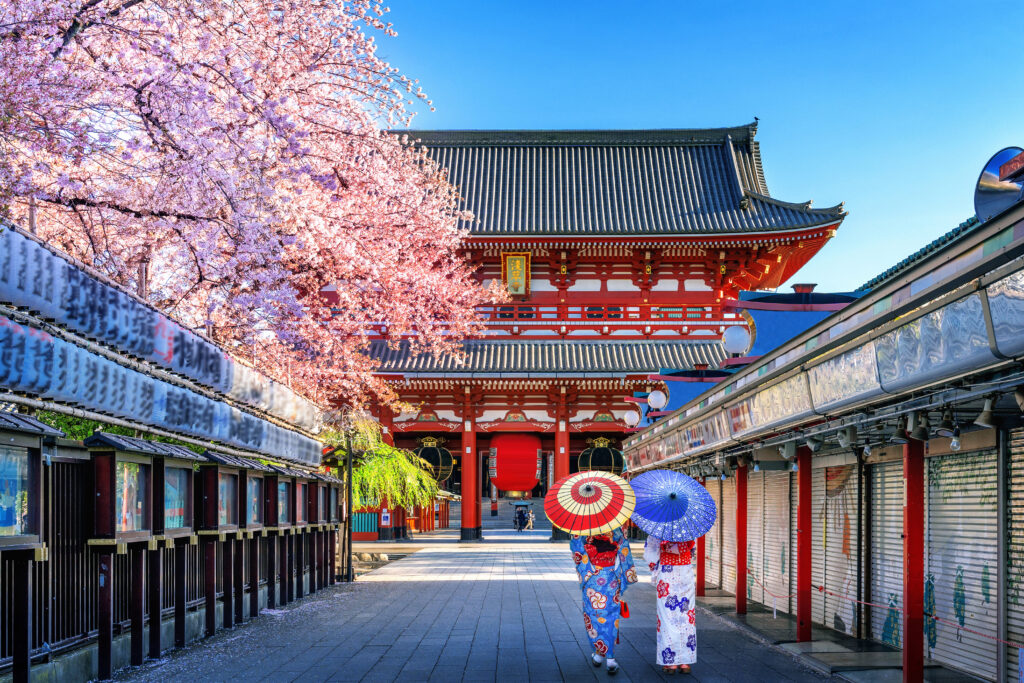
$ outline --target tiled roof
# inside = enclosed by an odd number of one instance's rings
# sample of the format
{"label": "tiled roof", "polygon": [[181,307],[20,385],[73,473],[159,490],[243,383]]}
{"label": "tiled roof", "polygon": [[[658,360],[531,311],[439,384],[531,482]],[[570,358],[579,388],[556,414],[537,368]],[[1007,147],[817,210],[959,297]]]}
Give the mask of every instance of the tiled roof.
{"label": "tiled roof", "polygon": [[31,434],[39,436],[43,436],[64,437],[63,432],[30,416],[14,412],[0,411],[0,431],[11,431]]}
{"label": "tiled roof", "polygon": [[250,470],[268,472],[272,471],[271,467],[260,462],[259,461],[223,453],[218,451],[207,450],[203,453],[207,459],[218,464]]}
{"label": "tiled roof", "polygon": [[371,343],[370,355],[382,362],[379,372],[429,373],[442,372],[446,374],[477,373],[517,375],[527,373],[575,373],[598,376],[613,373],[650,373],[665,368],[688,369],[697,364],[706,364],[715,367],[726,355],[719,341],[705,343],[645,341],[618,342],[524,341],[464,341],[465,363],[451,357],[438,360],[428,355],[412,355],[406,344],[397,349],[389,348],[384,341]]}
{"label": "tiled roof", "polygon": [[84,445],[91,448],[98,447],[106,447],[121,451],[146,455],[186,459],[205,462],[207,458],[185,447],[179,445],[153,441],[103,432],[95,432],[93,435],[84,440]]}
{"label": "tiled roof", "polygon": [[981,224],[976,217],[971,217],[954,228],[870,280],[859,287],[858,290],[869,290],[878,287],[911,267],[935,251],[969,233]]}
{"label": "tiled roof", "polygon": [[507,236],[668,235],[763,232],[799,229],[834,224],[845,215],[841,206],[812,210],[809,203],[788,204],[770,197],[765,183],[758,144],[754,139],[756,124],[731,128],[672,130],[594,131],[404,131],[446,169],[476,221],[465,226],[477,236]]}

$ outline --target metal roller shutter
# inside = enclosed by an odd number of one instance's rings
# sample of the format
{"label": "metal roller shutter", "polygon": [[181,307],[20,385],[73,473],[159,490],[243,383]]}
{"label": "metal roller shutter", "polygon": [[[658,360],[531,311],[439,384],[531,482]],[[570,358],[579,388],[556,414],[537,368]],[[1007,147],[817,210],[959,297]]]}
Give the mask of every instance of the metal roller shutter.
{"label": "metal roller shutter", "polygon": [[765,599],[763,588],[758,582],[764,583],[764,556],[763,545],[764,511],[763,506],[764,472],[752,472],[748,474],[747,548],[747,596],[749,600],[763,604]]}
{"label": "metal roller shutter", "polygon": [[995,641],[971,633],[968,629],[993,636],[997,633],[998,534],[997,521],[997,458],[994,449],[972,453],[957,453],[929,458],[926,462],[927,490],[927,521],[925,589],[925,612],[933,612],[946,622],[926,621],[925,643],[927,656],[955,668],[994,680],[996,673],[997,646]]}
{"label": "metal roller shutter", "polygon": [[[856,464],[849,464],[824,469],[824,498],[821,523],[825,556],[824,584],[828,591],[857,600],[857,540],[859,536],[859,524],[857,514],[857,502],[859,494],[859,484]],[[852,635],[856,633],[856,614],[855,603],[840,597],[824,594],[825,624],[831,628]]]}
{"label": "metal roller shutter", "polygon": [[715,523],[705,537],[705,582],[707,587],[721,588],[721,511],[722,507],[721,484],[720,479],[707,479],[706,486],[714,501],[718,512]]}
{"label": "metal roller shutter", "polygon": [[868,503],[871,521],[871,546],[868,550],[871,572],[870,594],[867,599],[873,603],[887,605],[889,609],[871,608],[870,637],[897,648],[902,647],[902,595],[903,549],[902,545],[903,505],[903,478],[902,461],[872,464],[869,474],[871,481],[871,499]]}
{"label": "metal roller shutter", "polygon": [[735,533],[736,495],[735,479],[731,477],[722,482],[722,504],[721,508],[722,538],[722,589],[731,593],[736,590],[736,537]]}
{"label": "metal roller shutter", "polygon": [[[811,577],[812,585],[816,588],[825,584],[825,515],[826,511],[825,494],[825,467],[812,469],[812,566]],[[823,625],[832,626],[825,618],[824,594],[815,588],[812,592],[811,609],[811,621]]]}
{"label": "metal roller shutter", "polygon": [[[1018,643],[1024,643],[1024,429],[1009,432],[1009,489],[1007,503],[1008,524],[1007,529],[1007,545],[1006,611],[1008,640]],[[1018,682],[1018,651],[1012,647],[1007,647],[1007,681]]]}
{"label": "metal roller shutter", "polygon": [[[790,474],[786,471],[769,471],[764,473],[764,583],[770,593],[779,596],[784,596],[790,594],[789,577],[791,550],[789,545],[790,529]],[[765,604],[787,613],[790,611],[789,599],[773,600],[772,596],[765,596]]]}
{"label": "metal roller shutter", "polygon": [[[789,536],[790,542],[789,546],[788,563],[790,567],[789,576],[789,589],[788,594],[795,594],[797,583],[797,570],[798,526],[798,516],[799,486],[797,473],[792,473],[790,479],[790,517]],[[796,614],[796,597],[790,599],[790,613]]]}

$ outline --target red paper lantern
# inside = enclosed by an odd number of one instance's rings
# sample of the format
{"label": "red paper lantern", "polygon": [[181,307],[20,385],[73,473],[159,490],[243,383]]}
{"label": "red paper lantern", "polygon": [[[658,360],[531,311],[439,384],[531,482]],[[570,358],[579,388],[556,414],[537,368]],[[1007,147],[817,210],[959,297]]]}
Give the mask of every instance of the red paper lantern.
{"label": "red paper lantern", "polygon": [[537,435],[526,433],[499,433],[491,439],[491,447],[496,449],[496,473],[491,482],[509,497],[523,497],[538,484],[538,457],[537,452],[541,447],[541,440]]}

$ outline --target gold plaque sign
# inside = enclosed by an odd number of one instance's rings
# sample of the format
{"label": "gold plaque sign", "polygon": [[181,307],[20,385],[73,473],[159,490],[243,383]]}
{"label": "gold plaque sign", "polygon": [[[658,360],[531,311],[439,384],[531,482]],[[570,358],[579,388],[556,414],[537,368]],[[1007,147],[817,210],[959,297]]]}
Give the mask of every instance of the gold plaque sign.
{"label": "gold plaque sign", "polygon": [[528,296],[530,285],[530,262],[531,254],[527,252],[504,252],[502,256],[502,277],[509,294],[513,296]]}

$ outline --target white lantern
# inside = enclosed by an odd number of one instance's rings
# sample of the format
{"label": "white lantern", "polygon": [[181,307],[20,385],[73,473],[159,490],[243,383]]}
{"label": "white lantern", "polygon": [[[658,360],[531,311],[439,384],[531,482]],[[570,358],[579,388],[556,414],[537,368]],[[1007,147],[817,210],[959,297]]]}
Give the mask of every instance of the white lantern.
{"label": "white lantern", "polygon": [[641,417],[640,413],[634,410],[630,410],[624,415],[623,419],[627,426],[634,427],[639,424]]}
{"label": "white lantern", "polygon": [[651,391],[647,398],[648,404],[653,410],[660,411],[667,405],[668,399],[667,395],[663,392],[659,390]]}
{"label": "white lantern", "polygon": [[733,355],[741,355],[747,352],[750,345],[751,339],[749,330],[744,326],[737,325],[726,328],[722,336],[722,344],[728,354]]}

